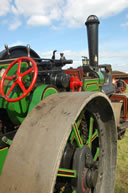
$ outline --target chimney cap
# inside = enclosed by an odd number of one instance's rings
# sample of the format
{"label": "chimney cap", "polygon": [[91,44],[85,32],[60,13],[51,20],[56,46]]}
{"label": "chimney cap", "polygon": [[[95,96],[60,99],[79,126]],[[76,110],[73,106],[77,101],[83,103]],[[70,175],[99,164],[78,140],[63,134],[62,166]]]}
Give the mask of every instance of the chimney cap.
{"label": "chimney cap", "polygon": [[87,21],[85,23],[86,25],[91,24],[95,24],[95,23],[99,24],[100,23],[98,17],[95,15],[90,15],[87,19]]}

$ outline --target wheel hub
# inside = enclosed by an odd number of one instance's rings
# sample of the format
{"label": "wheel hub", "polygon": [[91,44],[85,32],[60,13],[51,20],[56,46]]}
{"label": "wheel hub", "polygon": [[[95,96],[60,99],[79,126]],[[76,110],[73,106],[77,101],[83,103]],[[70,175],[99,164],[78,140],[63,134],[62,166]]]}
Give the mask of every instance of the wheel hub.
{"label": "wheel hub", "polygon": [[86,145],[81,148],[77,148],[74,155],[73,162],[73,169],[77,171],[77,180],[72,180],[73,186],[74,186],[77,193],[81,193],[85,192],[87,193],[91,190],[90,189],[95,187],[97,182],[98,174],[98,170],[96,164],[96,163],[93,159],[91,152],[88,146],[87,147]]}
{"label": "wheel hub", "polygon": [[85,175],[85,182],[84,180],[86,186],[86,183],[88,187],[91,188],[96,186],[98,175],[98,170],[93,168],[89,169],[88,169],[87,173]]}
{"label": "wheel hub", "polygon": [[18,77],[18,76],[14,74],[12,77],[13,81],[16,81]]}

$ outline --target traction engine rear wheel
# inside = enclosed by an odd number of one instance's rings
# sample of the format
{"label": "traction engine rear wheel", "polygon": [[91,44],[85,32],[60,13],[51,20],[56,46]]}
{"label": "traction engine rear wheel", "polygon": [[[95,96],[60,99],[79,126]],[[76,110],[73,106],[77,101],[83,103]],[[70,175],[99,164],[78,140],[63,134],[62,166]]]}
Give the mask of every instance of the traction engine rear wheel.
{"label": "traction engine rear wheel", "polygon": [[3,173],[0,180],[0,191],[8,193],[29,193],[27,192],[36,193],[103,193],[114,192],[115,173],[116,165],[116,153],[117,141],[116,136],[117,136],[113,111],[108,98],[102,93],[93,93],[75,92],[73,93],[60,93],[56,95],[51,95],[35,107],[25,119],[15,136],[3,169]]}

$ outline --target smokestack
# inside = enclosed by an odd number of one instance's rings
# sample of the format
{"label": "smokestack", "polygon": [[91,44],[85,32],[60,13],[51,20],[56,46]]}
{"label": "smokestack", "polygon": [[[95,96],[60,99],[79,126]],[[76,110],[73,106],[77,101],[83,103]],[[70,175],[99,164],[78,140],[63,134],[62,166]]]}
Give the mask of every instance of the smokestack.
{"label": "smokestack", "polygon": [[97,70],[98,68],[98,24],[100,23],[98,17],[94,15],[90,15],[87,19],[87,20],[85,24],[87,27],[88,40],[89,56],[89,63],[91,67],[93,67],[94,70]]}

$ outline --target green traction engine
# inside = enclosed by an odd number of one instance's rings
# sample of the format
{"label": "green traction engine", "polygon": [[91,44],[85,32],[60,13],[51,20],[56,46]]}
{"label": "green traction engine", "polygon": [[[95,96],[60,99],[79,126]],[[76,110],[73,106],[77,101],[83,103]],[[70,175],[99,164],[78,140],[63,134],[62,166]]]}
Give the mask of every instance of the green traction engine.
{"label": "green traction engine", "polygon": [[56,59],[56,50],[53,51],[53,55],[50,59],[42,58],[33,50],[28,46],[17,46],[9,48],[5,45],[5,50],[0,53],[0,193],[95,193],[103,193],[114,192],[117,152],[117,137],[122,138],[127,127],[127,96],[123,93],[119,93],[112,81],[112,75],[109,69],[109,65],[98,65],[98,28],[99,20],[95,15],[90,15],[86,22],[88,34],[89,54],[89,59],[83,58],[83,66],[76,69],[70,68],[64,71],[63,68],[66,64],[72,64],[73,60],[67,60],[62,52],[60,55],[60,59]]}

